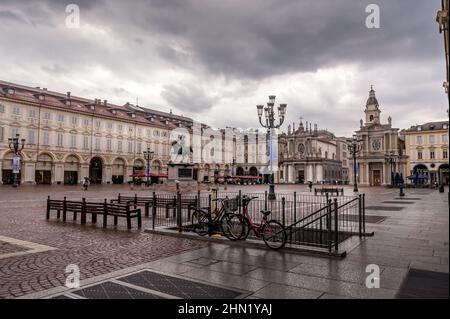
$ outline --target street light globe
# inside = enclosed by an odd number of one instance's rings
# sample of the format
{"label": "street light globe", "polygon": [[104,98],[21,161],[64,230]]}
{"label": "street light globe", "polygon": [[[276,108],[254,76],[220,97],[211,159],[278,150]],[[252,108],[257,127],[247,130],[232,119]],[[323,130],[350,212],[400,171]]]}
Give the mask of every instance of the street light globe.
{"label": "street light globe", "polygon": [[256,106],[257,108],[257,112],[259,117],[261,117],[263,113],[264,106],[262,105],[258,105]]}

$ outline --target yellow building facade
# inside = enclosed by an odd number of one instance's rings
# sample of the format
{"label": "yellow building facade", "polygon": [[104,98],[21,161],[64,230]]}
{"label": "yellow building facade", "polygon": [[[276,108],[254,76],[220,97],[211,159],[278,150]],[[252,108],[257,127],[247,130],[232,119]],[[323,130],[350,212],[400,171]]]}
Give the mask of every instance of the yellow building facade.
{"label": "yellow building facade", "polygon": [[449,142],[448,127],[449,123],[446,121],[432,122],[414,126],[402,132],[405,140],[405,150],[408,157],[407,168],[408,175],[413,175],[417,173],[428,178],[420,182],[427,183],[440,183],[448,185],[449,181]]}

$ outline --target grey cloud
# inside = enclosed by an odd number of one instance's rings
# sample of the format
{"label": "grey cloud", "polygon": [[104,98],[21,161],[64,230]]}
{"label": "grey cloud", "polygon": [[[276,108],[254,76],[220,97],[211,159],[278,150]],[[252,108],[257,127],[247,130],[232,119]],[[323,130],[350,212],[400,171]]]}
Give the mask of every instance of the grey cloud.
{"label": "grey cloud", "polygon": [[172,106],[183,112],[187,111],[189,112],[202,113],[207,111],[212,108],[217,98],[214,97],[208,94],[204,89],[192,84],[187,84],[183,85],[168,85],[164,86],[161,96]]}
{"label": "grey cloud", "polygon": [[[383,115],[392,114],[395,123],[406,124],[407,119],[399,121],[404,114],[418,117],[420,110],[441,107],[445,100],[441,86],[445,77],[442,35],[438,31],[434,18],[440,6],[440,0],[376,0],[381,9],[381,29],[367,29],[364,24],[366,16],[365,7],[373,0],[238,0],[137,0],[130,2],[116,0],[102,1],[79,0],[69,1],[1,0],[0,5],[0,29],[4,38],[0,47],[2,79],[22,83],[30,81],[40,86],[49,86],[44,82],[59,83],[65,89],[86,91],[96,97],[96,93],[111,92],[118,95],[162,97],[160,102],[148,98],[149,107],[166,102],[189,116],[201,115],[216,121],[216,125],[226,126],[232,121],[241,127],[256,116],[246,114],[234,119],[216,116],[218,102],[230,110],[247,109],[249,98],[264,101],[271,92],[255,97],[261,83],[267,82],[277,86],[292,86],[282,76],[309,72],[313,73],[320,69],[348,64],[358,64],[359,82],[346,90],[358,96],[348,104],[336,103],[338,93],[334,87],[315,87],[313,92],[302,92],[319,96],[314,105],[304,102],[296,91],[284,96],[283,102],[288,103],[288,115],[297,121],[300,114],[321,126],[344,132],[357,128],[370,84],[374,83],[383,105]],[[93,29],[69,30],[64,27],[65,7],[69,2],[79,4],[81,11],[81,23]],[[98,83],[91,82],[91,75],[99,69],[113,79],[120,79],[120,83],[111,83],[103,79]],[[147,88],[154,91],[135,92],[137,86]],[[83,82],[69,76],[77,73],[83,77]],[[185,82],[187,78],[196,79],[194,83]],[[93,31],[104,30],[105,36]],[[80,88],[70,88],[79,82]],[[125,87],[130,91],[120,91]]]}

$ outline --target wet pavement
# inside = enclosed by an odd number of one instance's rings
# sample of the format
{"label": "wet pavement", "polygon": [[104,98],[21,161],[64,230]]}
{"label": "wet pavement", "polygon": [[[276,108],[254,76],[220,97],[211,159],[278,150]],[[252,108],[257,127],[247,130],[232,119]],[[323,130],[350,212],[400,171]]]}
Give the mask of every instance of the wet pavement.
{"label": "wet pavement", "polygon": [[[80,266],[83,284],[95,284],[110,280],[116,285],[121,281],[113,279],[140,270],[154,271],[186,280],[232,291],[238,291],[249,298],[411,298],[448,297],[448,221],[449,211],[447,191],[443,194],[427,189],[417,190],[407,189],[405,198],[399,199],[398,190],[386,188],[360,188],[366,195],[366,205],[375,209],[367,209],[367,214],[378,220],[365,226],[367,232],[375,231],[375,235],[353,244],[347,252],[347,257],[342,259],[283,251],[272,251],[262,248],[245,247],[151,234],[135,229],[128,231],[122,222],[116,230],[113,226],[106,228],[45,220],[45,199],[48,194],[56,198],[68,197],[78,199],[82,196],[93,199],[114,198],[118,192],[129,195],[136,193],[144,194],[148,191],[132,190],[127,186],[106,186],[94,186],[87,192],[83,192],[76,187],[51,186],[23,187],[17,190],[0,185],[0,297],[7,298],[22,296],[30,297],[46,297],[69,290],[64,288],[66,264],[74,263]],[[366,267],[374,264],[379,271],[379,288],[367,288],[366,281],[371,282]],[[277,192],[307,192],[307,186],[279,185]],[[251,192],[263,192],[267,186],[229,186],[228,190],[242,189]],[[352,195],[352,187],[345,187],[346,195]],[[144,218],[144,230],[148,225],[149,220]],[[16,251],[18,256],[7,256]]]}

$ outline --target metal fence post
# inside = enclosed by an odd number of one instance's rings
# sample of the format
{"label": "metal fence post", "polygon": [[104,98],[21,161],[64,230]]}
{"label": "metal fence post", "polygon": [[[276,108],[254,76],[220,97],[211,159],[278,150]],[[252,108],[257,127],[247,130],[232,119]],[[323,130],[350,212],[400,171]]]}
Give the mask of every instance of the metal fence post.
{"label": "metal fence post", "polygon": [[285,197],[282,197],[282,224],[284,228],[285,226]]}
{"label": "metal fence post", "polygon": [[362,194],[362,220],[363,220],[362,224],[363,230],[363,234],[367,233],[366,232],[365,227],[365,194]]}
{"label": "metal fence post", "polygon": [[334,229],[335,235],[334,233],[335,245],[335,251],[338,251],[339,240],[339,236],[338,219],[338,202],[336,198],[334,200]]}
{"label": "metal fence post", "polygon": [[156,197],[156,193],[154,192],[153,191],[152,206],[152,228],[154,231],[155,227],[156,210],[156,201],[157,201]]}
{"label": "metal fence post", "polygon": [[177,192],[177,221],[178,227],[180,234],[182,231],[182,214],[181,197],[181,193],[179,192]]}
{"label": "metal fence post", "polygon": [[331,240],[332,236],[331,229],[331,200],[328,200],[327,203],[327,217],[326,221],[328,234],[327,239],[328,243],[328,248],[331,253],[332,244],[331,246],[332,241]]}
{"label": "metal fence post", "polygon": [[239,190],[238,195],[238,200],[239,214],[241,214],[242,210],[242,192],[243,191]]}
{"label": "metal fence post", "polygon": [[212,212],[212,195],[210,194],[208,194],[208,208],[210,215]]}
{"label": "metal fence post", "polygon": [[359,232],[359,237],[363,236],[362,235],[362,196],[363,195],[359,194],[358,199],[358,216]]}
{"label": "metal fence post", "polygon": [[268,194],[267,189],[264,194],[264,206],[265,208],[263,209],[268,210]]}
{"label": "metal fence post", "polygon": [[297,209],[296,204],[297,206],[297,195],[296,197],[297,193],[295,192],[294,191],[293,206],[294,204],[293,210],[294,214],[294,218],[293,223],[297,222],[296,221],[296,217]]}

